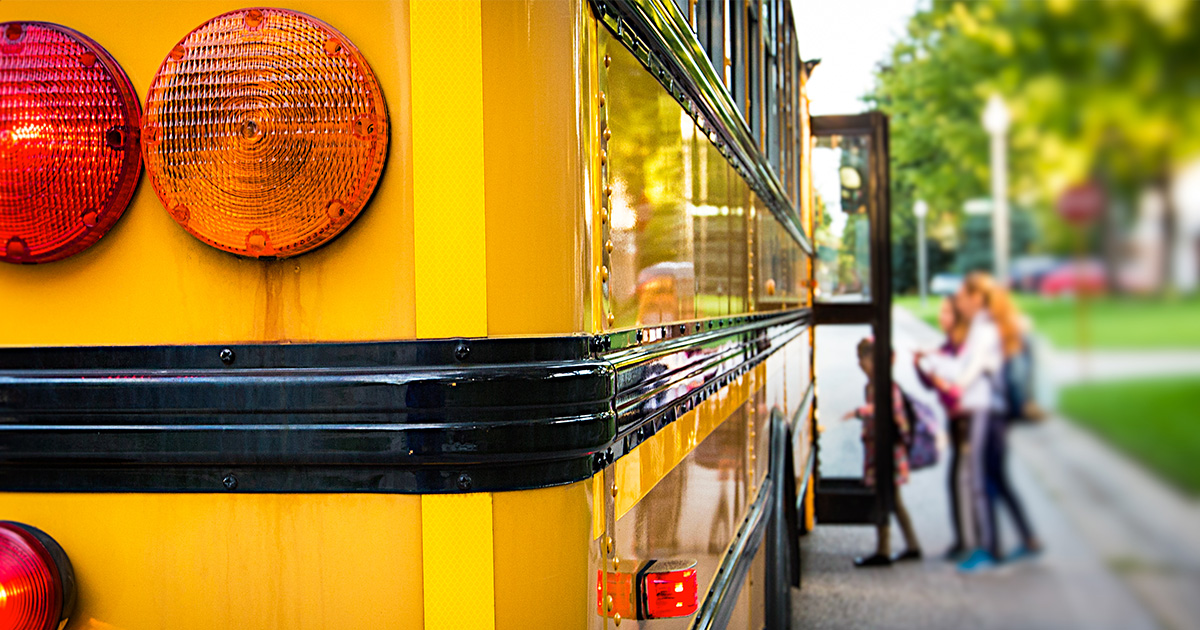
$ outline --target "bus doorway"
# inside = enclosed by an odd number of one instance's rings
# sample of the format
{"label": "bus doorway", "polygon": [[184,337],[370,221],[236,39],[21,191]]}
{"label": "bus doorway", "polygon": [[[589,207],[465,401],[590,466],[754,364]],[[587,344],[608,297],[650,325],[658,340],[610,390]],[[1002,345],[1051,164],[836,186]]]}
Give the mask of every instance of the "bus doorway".
{"label": "bus doorway", "polygon": [[[814,116],[811,122],[815,139],[812,157],[816,259],[814,264],[815,374],[817,403],[815,520],[822,524],[877,524],[886,522],[894,501],[894,484],[868,479],[889,480],[893,477],[895,434],[891,398],[892,381],[889,196],[887,118],[879,111],[849,116]],[[859,360],[860,343],[871,359],[871,388]],[[867,402],[874,406],[874,423],[860,420]],[[874,424],[874,439],[863,440],[865,424]],[[874,340],[869,350],[863,339]]]}

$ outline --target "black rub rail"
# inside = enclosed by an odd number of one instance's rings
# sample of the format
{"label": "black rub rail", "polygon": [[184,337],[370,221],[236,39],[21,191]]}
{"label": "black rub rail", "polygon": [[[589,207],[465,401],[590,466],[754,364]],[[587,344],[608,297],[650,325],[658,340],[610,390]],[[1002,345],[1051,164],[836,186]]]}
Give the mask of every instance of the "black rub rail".
{"label": "black rub rail", "polygon": [[463,339],[361,343],[0,349],[0,491],[255,492],[374,492],[429,493],[514,490],[565,484],[588,478],[793,339],[810,323],[812,313],[808,309],[724,320],[716,329],[695,324],[692,333],[611,351],[612,340],[582,336],[510,339]]}

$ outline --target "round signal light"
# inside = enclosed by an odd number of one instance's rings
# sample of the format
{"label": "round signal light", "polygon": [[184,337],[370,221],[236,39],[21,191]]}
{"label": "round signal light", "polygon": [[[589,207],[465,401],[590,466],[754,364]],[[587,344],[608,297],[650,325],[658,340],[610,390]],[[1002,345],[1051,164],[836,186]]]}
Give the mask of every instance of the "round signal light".
{"label": "round signal light", "polygon": [[5,521],[0,523],[0,630],[51,630],[57,628],[69,615],[74,604],[74,574],[68,558],[59,545],[42,531],[27,525]]}
{"label": "round signal light", "polygon": [[144,155],[149,176],[160,199],[174,220],[202,242],[234,254],[258,258],[284,258],[309,251],[336,237],[360,214],[375,189],[385,163],[388,139],[388,117],[380,85],[364,57],[338,30],[308,15],[283,9],[259,8],[234,11],[218,16],[189,33],[166,57],[148,91],[143,128]]}
{"label": "round signal light", "polygon": [[139,146],[140,104],[130,81],[113,58],[97,43],[70,28],[42,22],[0,22],[0,260],[11,263],[41,263],[65,258],[92,246],[113,226],[125,210],[135,190],[141,166]]}

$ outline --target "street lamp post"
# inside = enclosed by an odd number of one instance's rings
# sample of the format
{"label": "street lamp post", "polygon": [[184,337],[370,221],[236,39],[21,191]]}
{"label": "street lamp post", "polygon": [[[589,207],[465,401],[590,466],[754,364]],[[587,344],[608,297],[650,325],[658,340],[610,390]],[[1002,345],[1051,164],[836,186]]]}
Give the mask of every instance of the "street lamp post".
{"label": "street lamp post", "polygon": [[922,310],[927,305],[927,254],[925,221],[928,211],[928,204],[923,200],[917,200],[913,207],[913,212],[917,220],[917,236],[918,282]]}
{"label": "street lamp post", "polygon": [[994,275],[1001,286],[1007,286],[1009,279],[1009,231],[1007,189],[1006,136],[1010,122],[1009,110],[999,94],[993,94],[988,100],[983,116],[983,125],[991,137],[990,148],[992,203],[993,247],[994,251],[993,262]]}

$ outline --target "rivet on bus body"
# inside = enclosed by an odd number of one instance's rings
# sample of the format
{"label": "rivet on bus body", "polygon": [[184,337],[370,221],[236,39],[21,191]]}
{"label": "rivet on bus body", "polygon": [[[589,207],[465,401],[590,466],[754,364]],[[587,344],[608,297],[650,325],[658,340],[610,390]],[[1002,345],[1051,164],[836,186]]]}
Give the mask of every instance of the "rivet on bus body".
{"label": "rivet on bus body", "polygon": [[470,489],[472,485],[472,480],[469,474],[465,473],[461,473],[458,478],[457,483],[459,489],[465,491]]}
{"label": "rivet on bus body", "polygon": [[615,613],[613,617],[615,626],[620,626],[621,622],[622,619],[620,614],[619,613]]}
{"label": "rivet on bus body", "polygon": [[606,595],[605,600],[605,611],[611,612],[613,608],[613,599],[611,595]]}
{"label": "rivet on bus body", "polygon": [[606,97],[604,92],[600,92],[598,96],[598,102],[600,106],[604,106],[606,102]]}
{"label": "rivet on bus body", "polygon": [[602,282],[606,282],[609,277],[609,272],[607,266],[602,266],[600,272],[600,278]]}
{"label": "rivet on bus body", "polygon": [[611,56],[607,53],[604,57],[604,64],[606,68],[610,67],[611,63]]}
{"label": "rivet on bus body", "polygon": [[601,223],[603,224],[607,223],[609,216],[609,211],[607,207],[601,207]]}
{"label": "rivet on bus body", "polygon": [[607,318],[607,323],[610,327],[614,325],[615,321],[615,317],[612,313],[608,313]]}
{"label": "rivet on bus body", "polygon": [[[616,497],[618,493],[618,488],[617,484],[614,483],[611,487],[611,492],[613,497]],[[614,561],[615,563],[615,558]]]}
{"label": "rivet on bus body", "polygon": [[609,141],[611,137],[611,131],[609,128],[605,128],[602,134],[602,137],[605,142]]}
{"label": "rivet on bus body", "polygon": [[233,350],[229,348],[224,348],[219,353],[219,358],[224,365],[229,365],[233,363],[235,359],[235,354]]}
{"label": "rivet on bus body", "polygon": [[612,253],[614,249],[614,245],[612,240],[611,239],[606,241],[605,245],[605,249],[607,253]]}
{"label": "rivet on bus body", "polygon": [[612,536],[605,537],[604,546],[604,551],[605,555],[611,554],[613,551],[613,546],[614,542]]}
{"label": "rivet on bus body", "polygon": [[611,198],[612,194],[613,191],[611,186],[606,186],[603,192],[605,197],[607,198]]}
{"label": "rivet on bus body", "polygon": [[605,150],[601,148],[600,154],[600,158],[601,164],[606,164],[607,160],[607,154]]}
{"label": "rivet on bus body", "polygon": [[223,478],[222,482],[225,488],[229,490],[233,490],[237,488],[238,484],[237,478],[232,474],[228,474]]}

